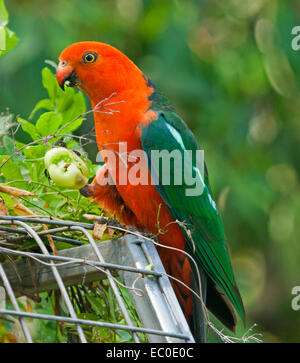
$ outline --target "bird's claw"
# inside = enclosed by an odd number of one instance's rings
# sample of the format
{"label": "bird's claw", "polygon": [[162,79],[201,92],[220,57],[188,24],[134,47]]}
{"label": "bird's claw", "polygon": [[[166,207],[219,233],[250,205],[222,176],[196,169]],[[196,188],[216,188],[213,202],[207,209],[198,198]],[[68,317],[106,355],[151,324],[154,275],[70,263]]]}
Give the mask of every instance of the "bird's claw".
{"label": "bird's claw", "polygon": [[89,190],[89,184],[88,184],[83,187],[84,188],[79,189],[80,194],[84,196],[85,197],[90,197],[91,195],[90,191]]}

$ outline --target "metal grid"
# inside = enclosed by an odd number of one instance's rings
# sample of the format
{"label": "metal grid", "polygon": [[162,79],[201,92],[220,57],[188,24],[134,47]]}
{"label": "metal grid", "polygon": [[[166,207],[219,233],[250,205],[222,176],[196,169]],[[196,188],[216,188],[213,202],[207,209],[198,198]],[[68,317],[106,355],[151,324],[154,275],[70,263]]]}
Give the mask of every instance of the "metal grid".
{"label": "metal grid", "polygon": [[[13,264],[7,262],[0,264],[0,286],[4,287],[13,309],[0,309],[0,316],[13,316],[18,318],[26,341],[32,343],[32,338],[26,323],[26,318],[43,319],[74,324],[76,328],[80,342],[88,342],[82,326],[95,326],[114,329],[126,330],[130,332],[135,342],[139,342],[138,332],[145,333],[148,338],[149,342],[194,342],[194,340],[156,250],[151,242],[143,238],[129,233],[120,238],[109,241],[96,243],[90,232],[94,228],[93,224],[22,217],[0,216],[0,232],[2,236],[0,243],[0,255],[19,257]],[[88,282],[102,280],[107,278],[126,322],[126,325],[82,319],[78,318],[66,287]],[[46,315],[33,312],[23,312],[19,307],[17,299],[24,291],[28,293],[36,292],[37,288],[39,293],[55,289],[59,289],[69,316]],[[126,286],[135,286],[129,292],[143,327],[134,326],[117,285],[115,274],[121,277]],[[42,238],[49,234],[52,239],[77,246],[59,251],[58,255],[50,254]],[[15,247],[21,241],[28,238],[35,240],[40,252],[25,252]],[[67,231],[76,231],[81,233],[88,242],[84,244],[82,241],[56,234]],[[32,277],[32,271],[27,262],[28,258],[35,266],[36,282]],[[42,224],[47,225],[49,230],[39,231],[36,227]],[[144,268],[150,264],[154,267],[150,270]],[[143,291],[142,296],[136,294],[136,290]],[[17,270],[22,271],[21,280]]]}

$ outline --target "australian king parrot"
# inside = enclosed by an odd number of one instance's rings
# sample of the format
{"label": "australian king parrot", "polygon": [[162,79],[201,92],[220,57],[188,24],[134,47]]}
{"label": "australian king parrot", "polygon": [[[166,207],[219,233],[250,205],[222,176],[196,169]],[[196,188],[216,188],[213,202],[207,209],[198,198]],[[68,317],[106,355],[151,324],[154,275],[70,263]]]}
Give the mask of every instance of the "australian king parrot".
{"label": "australian king parrot", "polygon": [[[196,341],[205,342],[206,322],[204,309],[199,298],[190,289],[201,295],[206,307],[228,328],[234,332],[237,322],[236,313],[244,322],[245,314],[242,300],[233,274],[221,217],[216,205],[209,182],[205,162],[198,162],[197,153],[200,148],[193,134],[168,100],[141,70],[122,52],[110,45],[98,42],[88,41],[71,44],[61,52],[56,77],[60,86],[78,86],[90,99],[94,113],[96,142],[105,162],[98,172],[92,183],[85,188],[84,194],[98,203],[108,212],[113,213],[123,224],[134,226],[141,230],[158,235],[159,246],[158,251],[167,273],[186,285],[171,280],[175,292]],[[168,168],[159,157],[164,155],[170,161]],[[185,176],[189,174],[196,187],[192,190],[191,183]]]}

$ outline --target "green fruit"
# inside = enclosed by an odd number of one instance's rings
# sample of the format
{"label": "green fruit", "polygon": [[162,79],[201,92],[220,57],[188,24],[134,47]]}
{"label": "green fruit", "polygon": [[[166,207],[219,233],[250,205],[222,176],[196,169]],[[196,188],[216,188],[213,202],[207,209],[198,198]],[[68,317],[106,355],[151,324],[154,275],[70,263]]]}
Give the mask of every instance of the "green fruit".
{"label": "green fruit", "polygon": [[86,165],[80,157],[75,153],[71,150],[67,149],[63,147],[57,147],[53,148],[47,152],[44,158],[45,166],[51,179],[52,179],[54,183],[60,186],[69,188],[74,189],[79,189],[85,186],[88,182],[88,169]]}

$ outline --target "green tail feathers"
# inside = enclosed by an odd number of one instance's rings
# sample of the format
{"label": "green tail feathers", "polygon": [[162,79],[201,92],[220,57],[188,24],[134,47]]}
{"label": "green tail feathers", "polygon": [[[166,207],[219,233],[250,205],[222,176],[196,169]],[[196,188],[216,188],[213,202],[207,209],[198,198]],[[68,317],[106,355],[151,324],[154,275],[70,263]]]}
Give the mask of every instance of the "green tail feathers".
{"label": "green tail feathers", "polygon": [[[236,321],[235,310],[244,323],[245,321],[245,312],[242,300],[236,284],[226,243],[224,230],[222,221],[210,188],[206,166],[202,161],[204,172],[203,176],[197,161],[197,153],[200,149],[194,136],[182,119],[170,108],[167,100],[155,89],[154,94],[150,96],[153,101],[151,109],[157,114],[157,118],[149,124],[142,126],[141,143],[148,157],[148,164],[151,175],[156,181],[157,190],[167,206],[174,219],[184,223],[186,228],[181,228],[186,238],[185,250],[195,259],[199,270],[203,270],[207,278],[206,305],[219,320],[231,330],[235,329]],[[182,184],[175,183],[175,173],[178,178],[178,166],[170,166],[170,184],[163,184],[161,178],[163,171],[161,165],[157,165],[151,160],[152,150],[174,152],[179,150],[182,156],[181,173]],[[192,186],[185,183],[186,151],[192,151],[188,160],[189,169],[195,173],[198,184],[202,186],[201,193],[188,196],[186,192]],[[191,266],[195,275],[195,267],[191,261]]]}

